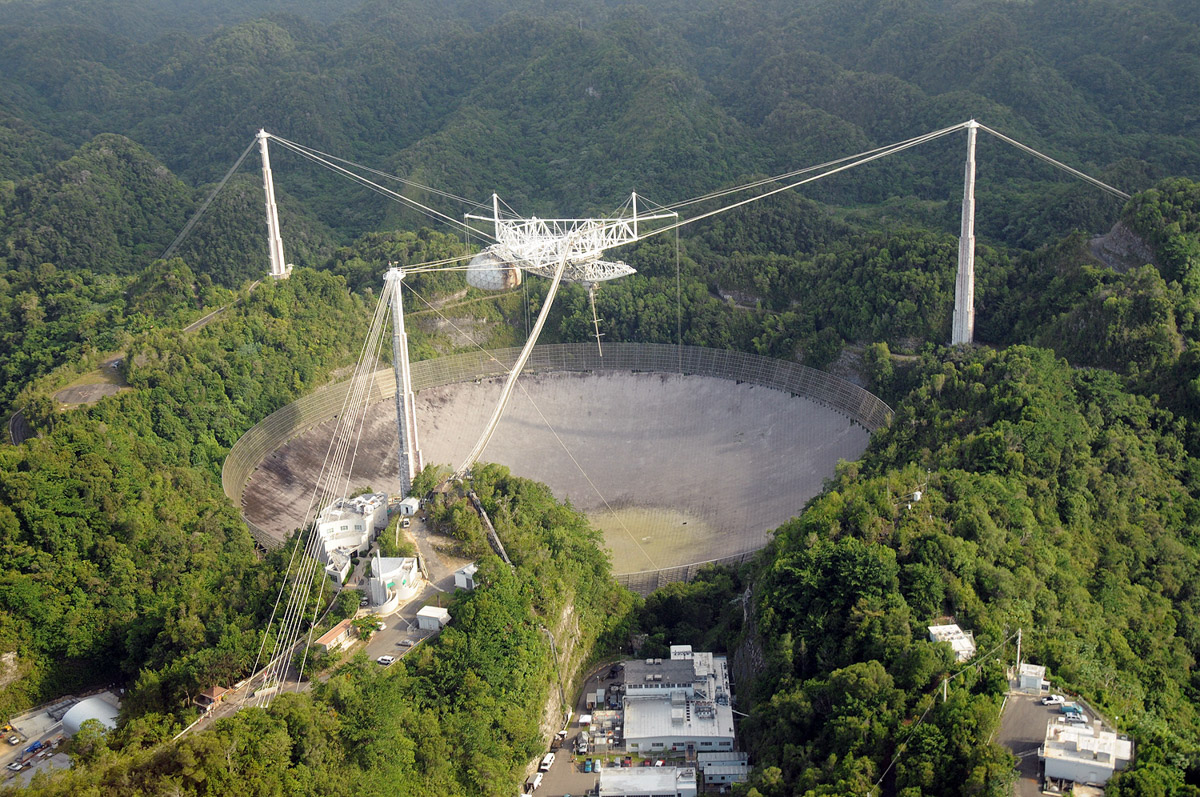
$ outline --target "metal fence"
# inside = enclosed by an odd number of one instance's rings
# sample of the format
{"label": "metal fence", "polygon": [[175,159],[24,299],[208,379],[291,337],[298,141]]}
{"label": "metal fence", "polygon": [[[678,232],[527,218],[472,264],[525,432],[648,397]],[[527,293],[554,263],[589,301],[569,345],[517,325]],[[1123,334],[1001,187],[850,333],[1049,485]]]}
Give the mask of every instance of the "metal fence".
{"label": "metal fence", "polygon": [[[871,432],[890,421],[891,409],[873,394],[830,374],[798,364],[736,351],[664,344],[612,343],[604,345],[602,357],[594,344],[564,344],[535,346],[524,372],[647,372],[705,376],[769,387],[819,402],[845,415]],[[248,479],[264,458],[292,438],[342,413],[351,387],[349,380],[325,386],[273,413],[245,433],[230,450],[222,470],[223,491],[239,508]],[[507,375],[519,355],[519,347],[488,351],[477,351],[413,363],[411,378],[414,390]],[[617,579],[634,591],[647,593],[662,584],[690,579],[705,562],[640,573],[619,574]],[[395,395],[395,380],[390,367],[374,373],[369,401],[388,399]],[[251,532],[260,544],[270,549],[280,542],[247,520]],[[733,563],[747,560],[753,551],[719,559],[712,563]]]}

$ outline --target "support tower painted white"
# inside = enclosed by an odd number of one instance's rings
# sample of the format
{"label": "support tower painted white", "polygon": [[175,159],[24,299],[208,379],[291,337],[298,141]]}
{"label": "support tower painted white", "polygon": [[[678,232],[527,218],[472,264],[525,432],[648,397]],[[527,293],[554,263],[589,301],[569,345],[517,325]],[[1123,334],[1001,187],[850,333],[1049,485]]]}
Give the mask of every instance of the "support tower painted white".
{"label": "support tower painted white", "polygon": [[403,316],[401,282],[405,273],[399,268],[391,267],[385,277],[385,292],[389,299],[392,312],[393,332],[392,341],[394,370],[396,382],[396,407],[399,445],[398,472],[401,483],[401,497],[407,497],[411,491],[412,480],[424,468],[419,446],[415,413],[415,398],[411,383],[408,345]]}
{"label": "support tower painted white", "polygon": [[257,135],[262,162],[268,233],[268,244],[271,274],[276,279],[287,279],[293,268],[293,264],[286,264],[284,256],[268,150],[268,140],[271,135],[261,128]]}
{"label": "support tower painted white", "polygon": [[967,122],[968,141],[958,263],[956,283],[951,345],[970,344],[973,340],[974,318],[974,271],[975,225],[974,217],[975,201],[975,155],[977,130],[979,125],[974,119]]}

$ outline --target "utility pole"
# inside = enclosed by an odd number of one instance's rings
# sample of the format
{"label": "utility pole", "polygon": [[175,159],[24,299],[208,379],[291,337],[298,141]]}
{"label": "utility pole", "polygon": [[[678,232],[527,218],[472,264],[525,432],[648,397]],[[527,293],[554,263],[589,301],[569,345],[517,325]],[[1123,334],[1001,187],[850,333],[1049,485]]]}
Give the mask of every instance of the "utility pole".
{"label": "utility pole", "polygon": [[392,346],[393,350],[393,366],[396,383],[395,400],[396,404],[399,450],[398,474],[401,484],[401,498],[407,497],[411,490],[413,478],[422,470],[423,464],[418,442],[415,412],[415,397],[412,391],[407,342],[403,313],[401,284],[404,274],[402,268],[390,267],[385,278],[385,292],[391,305],[393,326]]}
{"label": "utility pole", "polygon": [[1017,634],[1017,641],[1016,662],[1018,680],[1020,676],[1021,658],[1022,634],[1022,629],[1019,627]]}
{"label": "utility pole", "polygon": [[268,245],[271,274],[275,279],[285,279],[289,277],[293,266],[285,263],[271,169],[268,150],[268,140],[271,135],[261,128],[257,135],[261,155],[268,231]]}
{"label": "utility pole", "polygon": [[968,143],[962,209],[958,265],[956,281],[951,345],[970,344],[973,339],[974,317],[974,300],[975,200],[975,154],[978,123],[972,119],[967,123]]}

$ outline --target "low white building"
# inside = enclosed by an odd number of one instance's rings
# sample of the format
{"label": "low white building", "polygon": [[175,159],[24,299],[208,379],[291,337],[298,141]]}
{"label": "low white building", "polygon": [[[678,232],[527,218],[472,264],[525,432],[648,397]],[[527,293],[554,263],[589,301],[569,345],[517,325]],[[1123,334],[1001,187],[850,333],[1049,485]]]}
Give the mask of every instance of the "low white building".
{"label": "low white building", "polygon": [[706,786],[722,786],[748,781],[751,767],[745,763],[738,764],[729,764],[711,765],[703,770],[703,781]]}
{"label": "low white building", "polygon": [[455,587],[459,589],[473,590],[476,588],[475,575],[478,570],[478,565],[473,562],[455,571],[454,576]]}
{"label": "low white building", "polygon": [[317,548],[318,557],[326,566],[326,572],[339,583],[344,583],[350,571],[351,557],[355,554],[366,553],[376,533],[387,527],[387,495],[382,493],[372,493],[348,499],[340,498],[324,508],[317,518],[316,531],[320,542]]}
{"label": "low white building", "polygon": [[439,630],[450,622],[450,615],[447,609],[434,606],[425,606],[418,611],[416,617],[419,628],[425,630]]}
{"label": "low white building", "polygon": [[1129,765],[1133,759],[1133,742],[1127,737],[1086,724],[1070,724],[1059,718],[1048,723],[1044,744],[1038,752],[1044,763],[1046,777],[1083,784],[1104,784],[1118,771]]}
{"label": "low white building", "polygon": [[976,653],[976,647],[972,632],[965,632],[956,624],[946,624],[942,625],[928,626],[929,637],[931,642],[945,642],[950,644],[958,662],[965,662],[971,659]]}
{"label": "low white building", "polygon": [[696,769],[689,767],[637,767],[635,768],[601,768],[599,777],[598,792],[599,797],[693,797],[697,794]]}
{"label": "low white building", "polygon": [[368,593],[370,601],[377,612],[384,614],[391,612],[402,603],[412,600],[419,594],[424,582],[415,557],[382,557],[377,554],[371,561],[371,576],[368,581]]}
{"label": "low white building", "polygon": [[733,713],[730,704],[731,693],[726,659],[707,652],[692,652],[689,646],[673,646],[671,659],[632,660],[624,663],[624,740],[628,752],[650,755],[670,750],[703,753],[733,750],[734,741]]}
{"label": "low white building", "polygon": [[1044,688],[1048,687],[1045,677],[1045,666],[1022,663],[1018,669],[1018,688],[1023,691],[1039,692]]}
{"label": "low white building", "polygon": [[412,516],[416,514],[420,507],[420,502],[418,498],[410,496],[400,501],[398,505],[399,511],[402,516]]}

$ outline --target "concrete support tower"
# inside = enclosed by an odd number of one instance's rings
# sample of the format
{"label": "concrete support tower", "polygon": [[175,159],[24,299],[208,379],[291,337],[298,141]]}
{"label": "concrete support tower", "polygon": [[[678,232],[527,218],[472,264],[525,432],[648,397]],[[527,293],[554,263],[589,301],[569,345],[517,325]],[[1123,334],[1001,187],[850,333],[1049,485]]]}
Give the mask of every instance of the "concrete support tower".
{"label": "concrete support tower", "polygon": [[262,162],[268,233],[268,246],[272,277],[276,279],[285,279],[289,277],[293,266],[285,263],[271,170],[268,151],[268,140],[271,135],[260,129],[257,135]]}
{"label": "concrete support tower", "polygon": [[951,345],[969,344],[973,341],[974,318],[974,261],[975,239],[974,201],[975,177],[975,153],[978,124],[974,119],[967,123],[968,141],[968,150],[965,168],[965,178],[957,275],[956,282]]}
{"label": "concrete support tower", "polygon": [[423,468],[422,458],[419,446],[415,413],[415,398],[411,384],[407,339],[403,316],[401,282],[405,273],[400,269],[393,267],[388,270],[385,278],[392,311],[393,331],[392,341],[394,370],[396,382],[396,405],[399,446],[399,473],[402,497],[407,497],[411,490],[412,480]]}

